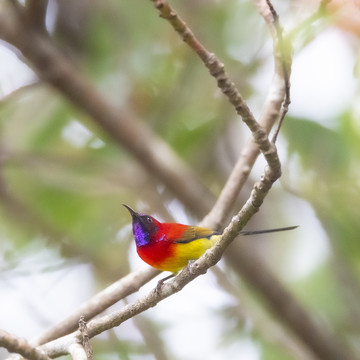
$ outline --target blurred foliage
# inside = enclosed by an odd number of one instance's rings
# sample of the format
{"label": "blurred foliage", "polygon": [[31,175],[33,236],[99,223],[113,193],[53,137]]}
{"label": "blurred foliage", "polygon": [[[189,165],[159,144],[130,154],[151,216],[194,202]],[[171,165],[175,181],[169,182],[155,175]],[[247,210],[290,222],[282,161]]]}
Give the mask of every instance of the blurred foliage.
{"label": "blurred foliage", "polygon": [[359,239],[360,227],[358,205],[360,201],[360,185],[358,180],[359,176],[360,153],[359,149],[360,139],[360,133],[356,125],[356,118],[347,112],[339,117],[338,121],[334,121],[336,128],[329,128],[309,120],[289,118],[283,129],[288,141],[288,148],[290,156],[297,155],[302,169],[302,175],[299,180],[293,179],[290,188],[311,203],[329,236],[336,255],[345,258],[349,266],[360,276],[360,246]]}
{"label": "blurred foliage", "polygon": [[[129,272],[129,251],[132,242],[128,214],[122,209],[121,202],[166,218],[181,217],[182,204],[117,144],[112,143],[84,114],[43,83],[38,83],[0,101],[1,192],[0,221],[0,269],[4,270],[0,278],[20,266],[29,255],[50,251],[54,259],[70,264],[74,261],[90,264],[93,271],[95,288],[101,288]],[[182,42],[166,22],[159,18],[150,1],[106,1],[82,0],[81,25],[77,34],[65,33],[63,25],[55,25],[52,36],[113,105],[145,122],[167,142],[197,172],[210,188],[220,190],[229,172],[226,162],[241,149],[243,135],[233,136],[234,130],[247,134],[246,130],[218,90],[214,81],[196,57]],[[284,181],[290,192],[306,200],[313,208],[327,234],[332,252],[324,263],[305,277],[289,285],[307,306],[322,316],[344,337],[359,336],[360,329],[354,320],[360,311],[352,300],[360,297],[359,187],[360,133],[355,106],[331,120],[331,128],[311,119],[288,117],[282,130],[288,144],[289,168],[294,171],[286,175]],[[255,10],[251,1],[176,1],[173,5],[209,50],[217,54],[246,99],[256,96],[253,81],[271,56],[270,37],[262,19]],[[226,308],[221,312],[226,342],[221,347],[236,343],[241,338],[251,339],[259,347],[262,359],[290,359],[289,352],[273,339],[256,330],[263,326],[252,318],[252,309],[247,315],[255,330],[250,333],[240,315]],[[97,359],[121,359],[140,358],[150,352],[145,340],[134,334],[134,340],[120,340],[112,332],[108,342],[94,341]],[[287,22],[297,14],[296,5],[281,0],[277,6]],[[274,189],[270,199],[284,207],[276,219],[286,218],[289,210],[282,202],[285,190]],[[276,259],[286,257],[291,248],[279,245],[272,250]],[[281,274],[281,261],[275,261],[277,272]],[[259,223],[266,223],[263,213],[258,215]],[[261,112],[255,101],[254,112]],[[262,321],[272,323],[271,316]],[[43,268],[52,269],[48,262]],[[250,289],[243,289],[247,297]],[[155,323],[153,333],[158,333]]]}
{"label": "blurred foliage", "polygon": [[[332,261],[327,263],[298,284],[295,291],[312,307],[321,312],[334,326],[342,336],[345,327],[353,337],[357,335],[360,329],[356,323],[360,315],[360,310],[357,305],[357,300],[360,295],[360,228],[358,204],[360,203],[360,190],[359,175],[360,154],[359,150],[360,138],[360,132],[357,125],[357,118],[354,112],[347,111],[336,119],[332,119],[333,126],[329,128],[307,119],[289,118],[283,130],[288,142],[288,149],[290,157],[296,157],[301,168],[301,177],[291,177],[291,181],[288,185],[293,192],[307,200],[312,206],[321,222],[330,242],[332,253]],[[338,306],[345,301],[348,306]]]}

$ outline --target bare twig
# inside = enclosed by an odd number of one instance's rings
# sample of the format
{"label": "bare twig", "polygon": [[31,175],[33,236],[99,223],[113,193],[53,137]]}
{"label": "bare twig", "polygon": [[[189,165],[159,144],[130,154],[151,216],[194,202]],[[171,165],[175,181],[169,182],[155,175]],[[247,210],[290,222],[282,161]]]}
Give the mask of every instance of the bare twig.
{"label": "bare twig", "polygon": [[276,150],[269,141],[266,132],[260,124],[255,119],[242,96],[225,71],[224,64],[220,62],[216,55],[208,51],[205,47],[195,36],[191,30],[172,7],[164,0],[151,0],[156,8],[159,12],[161,17],[167,20],[184,41],[188,45],[194,50],[201,59],[211,74],[216,80],[218,86],[225,95],[251,131],[255,141],[264,155],[270,167],[277,168],[280,172],[280,163],[276,155]]}
{"label": "bare twig", "polygon": [[87,326],[84,316],[81,316],[79,322],[79,330],[81,335],[82,341],[81,339],[81,344],[85,351],[87,360],[93,360],[93,352],[91,347],[88,333]]}
{"label": "bare twig", "polygon": [[[251,131],[255,142],[263,154],[269,166],[270,171],[268,173],[273,183],[281,174],[281,167],[275,146],[268,139],[266,130],[256,121],[237,88],[225,72],[223,64],[218,60],[216,56],[208,51],[195,36],[191,30],[170,5],[164,0],[151,0],[160,13],[160,16],[168,20],[174,29],[192,49],[196,52],[210,72],[210,73],[217,81],[218,86],[227,97],[238,113]],[[244,167],[236,166],[236,172],[233,178],[229,179],[228,183],[229,185],[226,190],[232,192],[229,197],[227,192],[220,200],[225,200],[228,206],[226,210],[230,210],[230,202],[234,200],[236,195],[233,191],[238,189],[239,174],[241,174],[241,178],[245,180],[250,172],[251,166],[247,163]],[[217,219],[218,226],[225,215],[224,211],[221,218],[212,215],[212,220]],[[208,218],[202,222],[202,225],[206,225],[210,218]],[[213,214],[219,215],[215,209]],[[257,153],[253,160],[255,161]]]}
{"label": "bare twig", "polygon": [[24,339],[11,334],[3,330],[0,330],[0,347],[6,348],[9,352],[13,352],[19,354],[24,357],[30,360],[51,360],[45,353],[38,349],[32,346]]}
{"label": "bare twig", "polygon": [[[266,0],[266,4],[271,14],[271,19],[259,10],[270,27],[272,25],[275,29],[276,36],[274,40],[274,54],[280,53],[278,56],[281,64],[285,88],[285,97],[282,106],[281,116],[280,117],[278,126],[272,137],[272,143],[276,142],[281,127],[284,119],[288,111],[288,108],[291,102],[290,97],[290,76],[291,64],[290,45],[285,43],[283,37],[283,29],[279,21],[279,16],[277,13],[270,0]],[[255,0],[255,2],[258,6],[258,8],[262,8],[261,4],[260,6],[261,1]]]}
{"label": "bare twig", "polygon": [[[284,42],[278,39],[278,33],[282,34],[281,26],[274,8],[271,12],[268,3],[264,0],[254,0],[259,12],[264,18],[272,34],[274,43],[274,53],[275,73],[260,115],[259,122],[268,134],[276,121],[285,116],[286,112],[284,110],[281,115],[282,104],[287,104],[286,109],[290,102],[289,87],[289,79],[291,60],[289,51],[285,52],[284,46],[280,47],[282,51],[278,51],[276,44]],[[234,204],[238,194],[242,189],[259,154],[259,148],[252,137],[246,143],[232,171],[215,204],[211,210],[201,222],[202,227],[212,225],[216,229],[221,228],[226,217],[229,213]],[[276,141],[276,135],[272,142]],[[276,15],[274,18],[274,11]],[[280,124],[277,131],[279,131]]]}

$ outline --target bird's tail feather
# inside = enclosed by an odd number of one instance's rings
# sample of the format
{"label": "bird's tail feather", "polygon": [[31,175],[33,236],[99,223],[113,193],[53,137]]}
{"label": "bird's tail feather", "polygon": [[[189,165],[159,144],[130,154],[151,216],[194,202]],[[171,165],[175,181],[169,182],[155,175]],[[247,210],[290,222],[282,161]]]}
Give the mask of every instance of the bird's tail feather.
{"label": "bird's tail feather", "polygon": [[297,226],[293,226],[278,228],[261,230],[247,231],[242,231],[238,234],[243,235],[252,235],[268,233],[285,231],[292,230],[298,227],[300,225],[295,225]]}

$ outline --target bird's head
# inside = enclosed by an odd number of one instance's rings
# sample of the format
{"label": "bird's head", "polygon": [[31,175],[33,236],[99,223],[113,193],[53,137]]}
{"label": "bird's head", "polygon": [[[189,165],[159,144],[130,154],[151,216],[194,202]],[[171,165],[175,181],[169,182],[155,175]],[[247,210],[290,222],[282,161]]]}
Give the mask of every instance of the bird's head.
{"label": "bird's head", "polygon": [[132,217],[133,232],[136,244],[138,247],[146,245],[150,243],[156,236],[160,227],[160,223],[154,218],[148,215],[140,214],[136,212],[127,205],[123,204],[123,205],[130,213]]}

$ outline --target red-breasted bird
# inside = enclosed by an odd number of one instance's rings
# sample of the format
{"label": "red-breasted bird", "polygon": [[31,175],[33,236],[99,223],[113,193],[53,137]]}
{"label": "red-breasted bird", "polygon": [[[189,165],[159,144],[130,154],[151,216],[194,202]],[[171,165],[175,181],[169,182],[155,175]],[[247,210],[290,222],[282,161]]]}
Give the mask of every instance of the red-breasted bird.
{"label": "red-breasted bird", "polygon": [[[133,232],[136,244],[138,254],[141,259],[153,267],[161,270],[176,273],[186,266],[190,260],[194,260],[200,258],[203,253],[214,245],[221,237],[221,233],[205,228],[175,223],[164,223],[160,222],[151,216],[137,213],[128,206],[123,204],[128,210],[132,217]],[[239,235],[250,235],[290,230],[298,226],[290,226],[290,227],[253,231],[241,231]]]}

